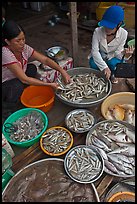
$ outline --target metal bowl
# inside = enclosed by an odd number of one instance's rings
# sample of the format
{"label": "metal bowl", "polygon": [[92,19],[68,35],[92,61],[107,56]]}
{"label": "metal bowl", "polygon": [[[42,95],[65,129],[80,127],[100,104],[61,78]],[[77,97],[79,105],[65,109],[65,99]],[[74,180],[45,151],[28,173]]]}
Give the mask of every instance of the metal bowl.
{"label": "metal bowl", "polygon": [[95,119],[93,115],[90,110],[84,109],[76,109],[71,111],[66,115],[65,119],[65,123],[67,127],[70,131],[72,131],[76,133],[83,133],[89,131],[91,128],[95,123]]}
{"label": "metal bowl", "polygon": [[71,179],[79,183],[91,183],[99,179],[101,176],[103,172],[104,168],[104,161],[102,157],[94,147],[90,146],[82,145],[78,145],[80,146],[73,147],[66,155],[64,161],[64,167],[66,172]]}
{"label": "metal bowl", "polygon": [[[104,160],[104,171],[109,174],[113,176],[127,178],[136,176],[135,175],[135,156],[131,156],[133,155],[135,146],[135,142],[130,143],[129,140],[127,144],[124,140],[121,139],[122,137],[123,137],[125,129],[127,128],[135,134],[135,127],[132,125],[124,121],[116,120],[104,120],[95,124],[87,134],[86,139],[86,145],[90,146],[91,145],[95,146],[100,153],[101,153]],[[129,161],[130,164],[131,162],[133,169],[132,167],[132,171],[123,171],[123,167],[127,164],[126,158],[125,160],[124,154],[126,157],[128,161],[129,158],[133,160]],[[117,168],[116,164],[114,159],[113,162],[108,155],[114,155],[118,158],[117,161],[119,161],[118,166]],[[114,141],[113,136],[115,139],[115,135],[116,136],[120,138],[122,142]],[[127,141],[130,133],[126,133],[125,136],[125,140]],[[132,151],[132,155],[131,154],[128,156],[123,153],[127,151],[128,152],[127,153]],[[119,156],[123,156],[123,160],[119,159],[118,155]],[[115,166],[116,168],[119,171],[115,171]],[[121,125],[123,126],[123,131],[120,130],[122,130]],[[93,141],[93,137],[97,139]],[[117,153],[112,153],[110,152],[114,151]],[[110,163],[107,162],[112,162],[112,166]],[[131,166],[129,166],[130,170],[131,170]],[[122,145],[124,146],[122,148],[121,144]],[[126,150],[126,148],[130,149]],[[113,168],[112,167],[114,164]]]}
{"label": "metal bowl", "polygon": [[58,61],[66,59],[68,57],[69,51],[67,48],[60,46],[55,46],[50,48],[49,48],[46,50],[45,51],[46,55],[49,57],[54,59]]}
{"label": "metal bowl", "polygon": [[[82,67],[78,67],[76,68],[72,68],[74,69],[67,70],[67,73],[71,76],[77,75],[88,74],[92,73],[96,75],[99,78],[103,78],[108,86],[108,90],[107,93],[103,93],[98,97],[95,99],[91,98],[93,99],[83,99],[79,102],[73,101],[75,102],[73,102],[69,100],[67,100],[62,97],[61,96],[61,92],[59,91],[56,92],[56,95],[59,99],[60,100],[64,103],[71,106],[76,107],[84,108],[85,107],[91,107],[91,106],[101,102],[111,93],[112,85],[110,81],[111,80],[107,80],[102,72],[100,71],[95,70],[91,68]],[[63,79],[62,81],[61,76],[59,76],[59,77],[63,84]]]}
{"label": "metal bowl", "polygon": [[83,184],[83,185],[75,182],[70,179],[64,170],[64,160],[59,158],[45,158],[47,159],[42,159],[27,165],[17,172],[15,176],[11,179],[3,191],[2,196],[2,201],[5,202],[61,202],[65,201],[72,202],[77,202],[77,201],[81,202],[86,200],[88,202],[96,202],[98,197],[98,194],[94,192],[96,189],[93,183],[92,185],[89,184]]}

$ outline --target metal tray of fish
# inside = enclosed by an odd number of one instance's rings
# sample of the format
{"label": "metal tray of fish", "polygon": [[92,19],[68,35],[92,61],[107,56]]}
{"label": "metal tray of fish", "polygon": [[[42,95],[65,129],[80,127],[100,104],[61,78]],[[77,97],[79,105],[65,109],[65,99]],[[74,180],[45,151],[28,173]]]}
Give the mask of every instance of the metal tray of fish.
{"label": "metal tray of fish", "polygon": [[92,113],[92,112],[86,109],[76,109],[71,111],[66,115],[65,119],[65,123],[68,129],[76,133],[83,133],[89,131],[91,127],[95,124],[95,118]]}
{"label": "metal tray of fish", "polygon": [[66,155],[64,161],[64,167],[66,172],[72,180],[73,180],[80,183],[91,183],[95,181],[100,178],[103,172],[104,168],[104,161],[101,155],[100,154],[94,147],[90,146],[83,145],[79,145],[72,148]]}
{"label": "metal tray of fish", "polygon": [[95,146],[102,156],[104,160],[104,171],[109,174],[114,176],[127,178],[135,176],[135,127],[132,125],[124,121],[114,120],[105,120],[95,124],[88,133],[86,139],[86,145],[91,145]]}
{"label": "metal tray of fish", "polygon": [[60,75],[57,79],[57,84],[59,79],[60,82],[61,80],[62,85],[61,89],[57,90],[56,95],[62,102],[66,104],[74,107],[78,107],[82,108],[86,107],[90,107],[95,104],[99,103],[103,100],[110,94],[112,87],[110,80],[107,80],[102,72],[90,68],[82,67],[79,67],[68,70],[67,69],[67,73],[71,76],[72,83],[65,85]]}
{"label": "metal tray of fish", "polygon": [[94,185],[86,184],[83,185],[75,182],[69,178],[64,169],[64,160],[59,158],[48,158],[39,160],[26,166],[16,173],[9,182],[3,191],[2,196],[2,202],[67,202],[95,202],[99,200],[98,194]]}

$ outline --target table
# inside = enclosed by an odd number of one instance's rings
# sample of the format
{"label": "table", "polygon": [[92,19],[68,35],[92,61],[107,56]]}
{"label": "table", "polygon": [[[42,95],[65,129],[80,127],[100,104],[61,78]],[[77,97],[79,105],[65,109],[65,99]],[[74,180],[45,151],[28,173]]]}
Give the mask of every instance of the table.
{"label": "table", "polygon": [[[46,158],[50,158],[51,157],[43,153],[38,142],[32,146],[23,150],[22,153],[19,154],[14,157],[13,156],[13,161],[12,170],[16,173],[21,169],[27,165],[36,161]],[[69,106],[56,99],[52,110],[47,113],[46,113],[49,119],[49,127],[55,126],[60,125],[58,126],[63,126],[65,125],[64,120],[65,117],[68,112],[74,109],[74,107]],[[104,172],[100,179],[98,180],[94,183],[97,189],[100,198],[103,199],[103,197],[107,191],[109,186],[115,181],[120,178],[114,178],[113,176],[109,175]],[[112,86],[112,90],[111,94],[124,91],[125,92],[130,90],[126,83],[125,84],[125,79],[119,79],[119,83],[117,84],[113,84]],[[98,122],[104,119],[102,115],[101,114],[101,103],[94,105],[88,109],[92,111]],[[86,136],[87,133],[79,134],[74,133],[76,134],[73,134],[74,138],[74,142],[73,147],[81,144],[85,144]],[[62,155],[58,157],[64,159],[65,155]]]}

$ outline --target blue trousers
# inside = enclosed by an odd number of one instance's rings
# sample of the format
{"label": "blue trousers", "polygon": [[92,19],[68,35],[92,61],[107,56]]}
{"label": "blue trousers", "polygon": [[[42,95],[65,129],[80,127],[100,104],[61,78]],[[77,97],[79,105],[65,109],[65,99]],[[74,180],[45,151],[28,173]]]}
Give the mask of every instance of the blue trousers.
{"label": "blue trousers", "polygon": [[[124,61],[117,58],[113,58],[109,60],[107,60],[105,61],[110,69],[113,75],[115,70],[116,69],[116,65],[119,63],[125,62]],[[98,70],[100,70],[95,63],[93,59],[93,57],[91,57],[89,61],[89,64],[91,68]]]}

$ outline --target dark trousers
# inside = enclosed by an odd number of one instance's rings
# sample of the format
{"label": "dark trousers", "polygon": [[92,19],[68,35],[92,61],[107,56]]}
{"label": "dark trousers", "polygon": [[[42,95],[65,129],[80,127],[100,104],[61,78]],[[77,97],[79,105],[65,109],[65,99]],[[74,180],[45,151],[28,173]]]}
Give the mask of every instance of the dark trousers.
{"label": "dark trousers", "polygon": [[[21,95],[25,87],[27,87],[27,85],[22,83],[19,79],[15,78],[13,79],[12,79],[8,81],[3,82],[2,85],[2,102],[13,103],[14,103],[18,102]],[[35,77],[37,72],[37,67],[33,64],[28,64],[26,72],[25,72],[27,76],[31,77]]]}

